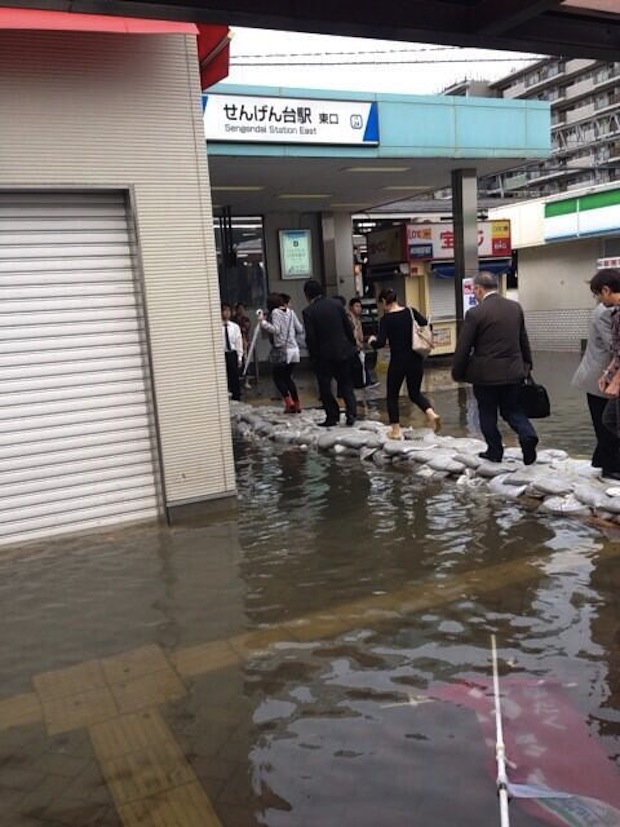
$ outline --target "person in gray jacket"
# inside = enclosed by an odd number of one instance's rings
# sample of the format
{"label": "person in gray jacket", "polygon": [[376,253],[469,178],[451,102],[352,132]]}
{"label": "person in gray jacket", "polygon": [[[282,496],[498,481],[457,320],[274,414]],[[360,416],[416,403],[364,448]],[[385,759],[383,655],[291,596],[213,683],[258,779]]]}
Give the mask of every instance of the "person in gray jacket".
{"label": "person in gray jacket", "polygon": [[480,454],[481,458],[494,462],[501,462],[503,457],[502,437],[497,425],[498,413],[518,435],[523,454],[524,464],[529,465],[536,461],[537,434],[522,408],[521,399],[522,382],[532,369],[532,356],[522,310],[519,304],[500,295],[498,291],[498,279],[493,273],[481,272],[474,279],[474,292],[479,305],[467,311],[458,339],[452,365],[453,380],[471,382],[478,406],[481,430],[487,444],[487,450]]}
{"label": "person in gray jacket", "polygon": [[600,378],[605,372],[612,357],[612,315],[615,308],[606,306],[601,302],[593,310],[586,349],[570,384],[585,392],[596,440],[596,444],[591,461],[593,467],[602,469],[601,477],[620,481],[620,439],[603,424],[603,413],[610,397],[600,389]]}

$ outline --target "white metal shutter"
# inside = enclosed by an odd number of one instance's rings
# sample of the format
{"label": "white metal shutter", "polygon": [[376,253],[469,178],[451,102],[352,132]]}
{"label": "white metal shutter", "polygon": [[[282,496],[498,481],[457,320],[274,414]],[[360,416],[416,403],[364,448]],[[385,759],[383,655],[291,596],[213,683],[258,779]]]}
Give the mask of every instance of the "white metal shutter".
{"label": "white metal shutter", "polygon": [[125,521],[155,517],[159,511],[144,325],[134,266],[135,257],[123,193],[0,193],[0,544],[13,543]]}
{"label": "white metal shutter", "polygon": [[429,277],[429,290],[430,312],[433,321],[439,321],[443,319],[453,320],[456,316],[455,303],[454,282],[454,278],[441,278],[431,273]]}

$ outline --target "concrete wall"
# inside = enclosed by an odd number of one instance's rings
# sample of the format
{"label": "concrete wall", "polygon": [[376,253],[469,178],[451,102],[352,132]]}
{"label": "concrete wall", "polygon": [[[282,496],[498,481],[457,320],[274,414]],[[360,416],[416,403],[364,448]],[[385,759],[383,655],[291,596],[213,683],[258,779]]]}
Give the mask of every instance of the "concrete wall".
{"label": "concrete wall", "polygon": [[224,363],[222,353],[218,283],[208,173],[204,143],[195,38],[178,35],[156,36],[2,31],[0,35],[0,188],[21,189],[109,188],[131,192],[139,238],[166,491],[168,505],[221,496],[235,488]]}
{"label": "concrete wall", "polygon": [[603,239],[592,238],[527,248],[519,250],[519,300],[525,311],[528,330],[534,348],[540,350],[580,351],[581,340],[587,338],[590,317],[594,302],[586,283],[596,270],[596,258],[602,255]]}

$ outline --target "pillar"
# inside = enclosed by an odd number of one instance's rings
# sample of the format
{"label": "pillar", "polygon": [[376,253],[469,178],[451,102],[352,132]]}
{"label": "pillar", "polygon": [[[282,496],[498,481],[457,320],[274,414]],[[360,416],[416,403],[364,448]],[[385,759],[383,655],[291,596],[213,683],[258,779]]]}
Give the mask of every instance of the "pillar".
{"label": "pillar", "polygon": [[458,169],[452,171],[452,201],[454,230],[455,298],[457,334],[460,330],[464,315],[462,282],[464,278],[472,278],[477,275],[479,267],[478,259],[477,184],[477,175],[475,169]]}
{"label": "pillar", "polygon": [[355,295],[355,288],[352,231],[352,223],[350,213],[322,213],[323,256],[325,279],[325,290],[327,295],[343,295],[348,299]]}

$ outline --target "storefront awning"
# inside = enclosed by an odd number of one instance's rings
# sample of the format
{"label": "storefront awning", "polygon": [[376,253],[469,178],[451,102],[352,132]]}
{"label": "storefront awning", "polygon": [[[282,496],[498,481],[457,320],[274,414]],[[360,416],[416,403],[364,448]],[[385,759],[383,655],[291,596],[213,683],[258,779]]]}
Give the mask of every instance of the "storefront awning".
{"label": "storefront awning", "polygon": [[[513,264],[512,259],[495,259],[491,260],[479,260],[479,270],[489,272],[499,276],[508,273],[512,268]],[[434,276],[443,279],[450,279],[454,278],[455,272],[455,266],[453,262],[448,263],[442,262],[432,262],[431,269]]]}
{"label": "storefront awning", "polygon": [[198,27],[193,23],[143,19],[78,13],[15,8],[0,8],[0,29],[71,31],[137,34],[198,34]]}
{"label": "storefront awning", "polygon": [[183,22],[67,12],[14,8],[0,8],[0,29],[23,30],[92,32],[126,34],[188,34],[197,36],[200,66],[201,84],[203,90],[226,77],[229,69],[229,49],[230,35],[228,26],[211,25]]}

